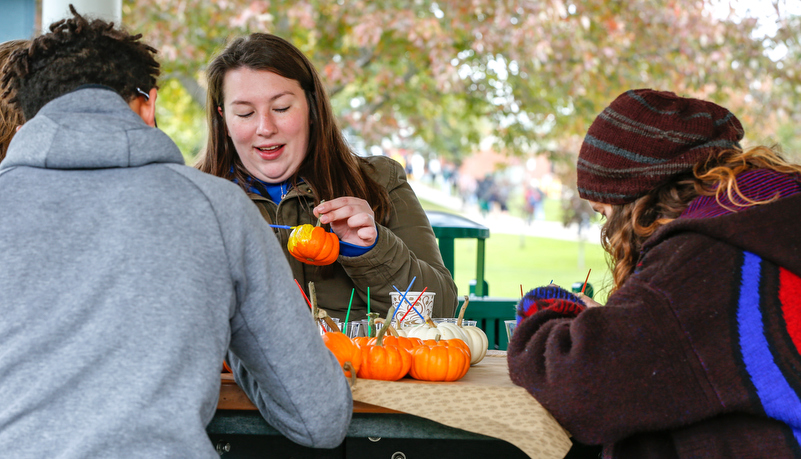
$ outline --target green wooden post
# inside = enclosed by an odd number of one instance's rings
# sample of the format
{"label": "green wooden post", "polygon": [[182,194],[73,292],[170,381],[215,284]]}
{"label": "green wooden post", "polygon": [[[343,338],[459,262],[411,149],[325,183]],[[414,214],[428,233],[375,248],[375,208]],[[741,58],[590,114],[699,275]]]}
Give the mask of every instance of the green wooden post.
{"label": "green wooden post", "polygon": [[[470,297],[470,303],[463,317],[467,320],[476,320],[479,327],[485,331],[489,342],[489,349],[507,350],[508,340],[504,321],[515,319],[515,310],[518,300],[514,298]],[[457,312],[457,316],[464,303],[464,299],[460,297]]]}
{"label": "green wooden post", "polygon": [[426,211],[434,233],[438,240],[439,248],[444,264],[454,276],[455,262],[454,256],[455,248],[454,238],[460,238],[477,239],[476,285],[475,296],[488,296],[488,284],[485,279],[485,241],[490,235],[489,228],[459,215],[436,211]]}
{"label": "green wooden post", "polygon": [[443,262],[450,272],[452,277],[454,276],[455,262],[455,247],[454,238],[448,237],[443,236],[438,238],[438,243]]}
{"label": "green wooden post", "polygon": [[489,295],[489,291],[488,283],[484,280],[485,268],[485,239],[478,239],[477,242],[476,282],[475,295],[480,297]]}

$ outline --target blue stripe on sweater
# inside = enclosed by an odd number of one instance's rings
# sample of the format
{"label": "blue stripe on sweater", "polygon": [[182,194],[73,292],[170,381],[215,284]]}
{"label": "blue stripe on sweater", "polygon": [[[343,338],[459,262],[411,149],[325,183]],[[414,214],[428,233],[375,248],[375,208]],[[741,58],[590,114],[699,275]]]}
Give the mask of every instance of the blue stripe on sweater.
{"label": "blue stripe on sweater", "polygon": [[742,277],[737,316],[742,354],[744,363],[766,414],[770,417],[784,422],[790,426],[797,441],[801,445],[801,401],[795,391],[791,388],[773,358],[765,333],[760,304],[760,285],[761,258],[746,251],[742,271]]}

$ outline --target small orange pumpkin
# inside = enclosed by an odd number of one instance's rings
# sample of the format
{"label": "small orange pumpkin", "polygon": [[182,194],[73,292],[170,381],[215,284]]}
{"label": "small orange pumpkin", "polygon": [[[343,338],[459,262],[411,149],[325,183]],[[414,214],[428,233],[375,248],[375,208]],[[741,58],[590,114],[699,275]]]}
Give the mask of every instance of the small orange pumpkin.
{"label": "small orange pumpkin", "polygon": [[384,345],[395,346],[401,347],[406,349],[411,352],[415,348],[422,345],[422,340],[418,338],[409,338],[401,336],[393,336],[389,335],[384,337]]}
{"label": "small orange pumpkin", "polygon": [[433,346],[429,345],[423,345],[416,348],[412,353],[412,363],[409,374],[414,379],[429,381],[455,381],[463,377],[470,367],[470,354],[463,347],[454,345],[440,345],[438,344]]}
{"label": "small orange pumpkin", "polygon": [[[366,344],[362,348],[362,359],[361,366],[357,374],[359,378],[392,381],[396,381],[407,375],[411,366],[411,354],[407,349],[394,345],[386,345],[384,342],[384,335],[389,327],[382,327],[378,334],[375,342]],[[391,317],[394,308],[390,307],[388,317]]]}
{"label": "small orange pumpkin", "polygon": [[343,371],[346,377],[351,377],[351,371],[344,369],[345,363],[350,361],[354,372],[358,374],[359,369],[362,361],[362,351],[348,336],[340,332],[325,332],[322,337],[323,341],[326,346],[334,355],[337,359],[340,365],[343,366]]}
{"label": "small orange pumpkin", "polygon": [[359,378],[392,381],[396,381],[402,378],[408,374],[411,364],[411,355],[409,351],[403,348],[395,346],[384,346],[380,339],[376,344],[367,344],[362,350],[362,360],[360,368],[357,374]]}
{"label": "small orange pumpkin", "polygon": [[320,266],[332,264],[337,258],[339,254],[339,240],[336,234],[332,232],[327,232],[324,228],[308,224],[304,224],[295,227],[290,234],[287,246],[289,252],[293,257],[302,262],[307,264]]}
{"label": "small orange pumpkin", "polygon": [[454,347],[458,347],[464,350],[468,353],[468,356],[471,356],[471,351],[469,347],[463,340],[456,338],[452,339],[444,339],[446,340],[438,339],[440,340],[430,339],[422,340],[420,344],[427,346],[439,346]]}

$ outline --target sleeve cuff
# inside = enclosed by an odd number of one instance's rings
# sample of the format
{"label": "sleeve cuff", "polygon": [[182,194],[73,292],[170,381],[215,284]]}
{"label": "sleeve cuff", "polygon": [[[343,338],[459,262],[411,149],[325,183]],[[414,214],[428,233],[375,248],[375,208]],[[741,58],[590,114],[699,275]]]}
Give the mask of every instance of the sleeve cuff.
{"label": "sleeve cuff", "polygon": [[359,246],[342,241],[340,241],[340,255],[348,257],[355,257],[360,256],[365,254],[375,247],[378,242],[378,230],[376,239],[372,245],[367,247],[363,246]]}

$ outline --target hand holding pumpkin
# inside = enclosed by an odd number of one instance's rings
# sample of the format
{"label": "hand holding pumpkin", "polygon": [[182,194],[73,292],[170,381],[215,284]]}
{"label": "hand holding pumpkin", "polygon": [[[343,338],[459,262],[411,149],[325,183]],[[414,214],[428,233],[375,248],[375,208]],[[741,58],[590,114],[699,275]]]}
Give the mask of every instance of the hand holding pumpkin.
{"label": "hand holding pumpkin", "polygon": [[373,211],[369,203],[363,199],[352,197],[342,197],[323,202],[312,210],[314,215],[318,217],[323,224],[329,224],[333,232],[338,236],[340,240],[357,246],[368,247],[374,244],[378,236]]}

